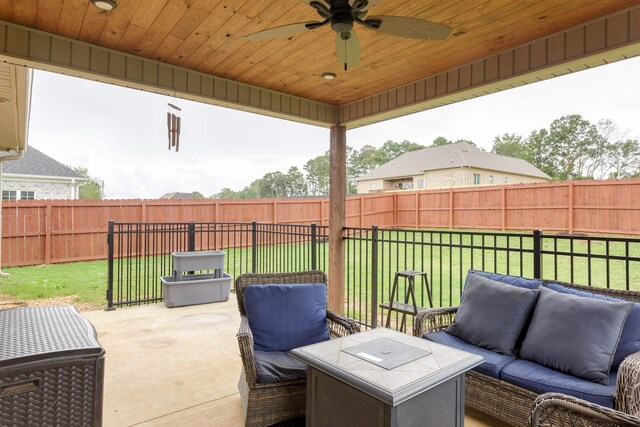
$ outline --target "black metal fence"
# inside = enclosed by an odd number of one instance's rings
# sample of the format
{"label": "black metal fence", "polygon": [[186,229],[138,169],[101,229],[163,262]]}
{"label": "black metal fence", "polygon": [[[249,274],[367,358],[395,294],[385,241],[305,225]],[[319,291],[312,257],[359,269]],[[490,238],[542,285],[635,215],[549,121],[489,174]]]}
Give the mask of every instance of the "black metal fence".
{"label": "black metal fence", "polygon": [[[406,270],[426,272],[433,297],[433,306],[457,306],[468,269],[474,269],[596,286],[640,291],[640,239],[616,237],[545,235],[540,231],[529,233],[507,233],[435,230],[402,230],[373,228],[345,228],[345,314],[359,320],[364,327],[374,327],[383,323],[389,313],[380,304],[388,303],[396,272]],[[326,271],[328,256],[328,228],[314,225],[290,225],[251,223],[180,223],[164,224],[109,223],[109,285],[107,298],[109,308],[163,300],[159,277],[173,274],[171,252],[193,250],[222,250],[226,251],[225,270],[234,277],[247,272],[281,272],[317,269]],[[416,281],[415,293],[417,305],[424,307],[429,306],[427,295],[420,281]],[[407,280],[400,278],[397,300],[403,300],[407,290]],[[401,312],[390,312],[393,323],[397,328],[402,318]]]}
{"label": "black metal fence", "polygon": [[108,228],[108,275],[107,308],[112,309],[118,306],[124,306],[163,301],[160,277],[173,275],[172,252],[203,250],[225,250],[225,272],[235,277],[246,272],[283,272],[316,269],[326,270],[327,253],[324,248],[329,228],[312,225],[289,225],[250,223],[116,223],[110,220]]}

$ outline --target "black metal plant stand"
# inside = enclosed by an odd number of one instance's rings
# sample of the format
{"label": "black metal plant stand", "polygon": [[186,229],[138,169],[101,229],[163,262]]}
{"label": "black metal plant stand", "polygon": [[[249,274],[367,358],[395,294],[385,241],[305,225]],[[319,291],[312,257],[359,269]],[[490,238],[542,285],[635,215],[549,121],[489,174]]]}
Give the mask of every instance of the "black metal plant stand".
{"label": "black metal plant stand", "polygon": [[[428,298],[429,308],[433,308],[432,295],[426,272],[410,270],[396,272],[391,292],[389,298],[389,302],[380,304],[380,308],[387,309],[387,318],[385,324],[386,329],[390,327],[392,311],[402,313],[400,331],[404,331],[406,326],[406,315],[416,316],[419,310],[425,309],[426,307],[418,306],[416,302],[415,291],[415,277],[422,277],[423,291],[426,291]],[[399,278],[403,278],[407,280],[407,284],[404,297],[404,301],[398,301],[398,284]]]}

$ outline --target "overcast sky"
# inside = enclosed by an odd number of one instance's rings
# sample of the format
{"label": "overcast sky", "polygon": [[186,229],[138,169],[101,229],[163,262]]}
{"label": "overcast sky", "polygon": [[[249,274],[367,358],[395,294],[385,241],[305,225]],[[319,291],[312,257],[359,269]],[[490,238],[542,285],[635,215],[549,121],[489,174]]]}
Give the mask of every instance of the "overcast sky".
{"label": "overcast sky", "polygon": [[[312,126],[181,100],[174,101],[182,108],[182,128],[179,153],[167,149],[166,120],[167,102],[175,102],[168,97],[60,75],[36,71],[34,76],[29,137],[29,144],[66,165],[87,167],[90,175],[104,181],[106,198],[157,198],[167,192],[199,192],[208,197],[226,187],[239,190],[268,172],[287,170],[291,166],[302,168],[306,161],[329,150],[329,130]],[[555,119],[567,114],[580,114],[593,123],[605,118],[611,119],[632,138],[640,138],[640,58],[634,58],[561,77],[348,131],[346,144],[357,149],[367,144],[378,147],[388,140],[400,141],[408,140],[428,146],[439,135],[451,140],[466,139],[489,151],[495,136],[508,132],[527,136],[533,130],[547,127]]]}

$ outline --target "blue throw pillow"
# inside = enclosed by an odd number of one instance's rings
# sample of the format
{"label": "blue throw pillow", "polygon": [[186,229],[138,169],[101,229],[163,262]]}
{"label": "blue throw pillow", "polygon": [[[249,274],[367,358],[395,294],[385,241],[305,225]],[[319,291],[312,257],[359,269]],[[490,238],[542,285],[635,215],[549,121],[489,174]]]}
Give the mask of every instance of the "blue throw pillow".
{"label": "blue throw pillow", "polygon": [[[612,364],[612,369],[617,368],[627,356],[640,351],[640,303],[635,303],[627,318],[623,327],[619,342],[616,350]],[[624,300],[595,293],[592,293],[577,289],[566,287],[560,284],[551,282],[546,284],[545,286],[558,292],[592,298],[616,302],[626,302]]]}
{"label": "blue throw pillow", "polygon": [[[489,279],[519,287],[530,289],[538,289],[542,285],[543,281],[539,279],[534,279],[526,278],[519,276],[499,274],[500,273],[494,273],[477,270],[469,270],[469,273],[473,273]],[[467,281],[468,281],[470,276],[468,274]]]}
{"label": "blue throw pillow", "polygon": [[612,361],[621,334],[622,328],[633,303],[613,302],[560,293],[542,286],[537,303],[520,352],[520,358],[533,361],[550,368],[587,380],[607,385]]}
{"label": "blue throw pillow", "polygon": [[469,272],[462,300],[457,312],[454,322],[447,327],[446,332],[458,337],[468,343],[476,345],[504,355],[512,355],[518,338],[535,304],[538,294],[538,289],[528,289],[509,285],[485,278],[477,274]]}
{"label": "blue throw pillow", "polygon": [[294,348],[328,340],[329,334],[326,318],[326,285],[322,284],[253,284],[245,287],[244,292],[244,302],[246,313],[253,336],[254,342],[254,349],[260,351],[288,351]]}

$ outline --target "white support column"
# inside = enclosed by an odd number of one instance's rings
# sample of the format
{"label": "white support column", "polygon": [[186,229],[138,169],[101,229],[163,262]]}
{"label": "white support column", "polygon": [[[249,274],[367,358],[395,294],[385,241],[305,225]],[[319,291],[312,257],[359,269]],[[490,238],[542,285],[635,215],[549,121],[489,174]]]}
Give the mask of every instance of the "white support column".
{"label": "white support column", "polygon": [[344,286],[345,264],[345,253],[343,237],[343,230],[345,225],[346,187],[346,126],[335,125],[330,128],[330,178],[329,201],[329,265],[328,288],[328,306],[330,310],[340,314],[344,312]]}

